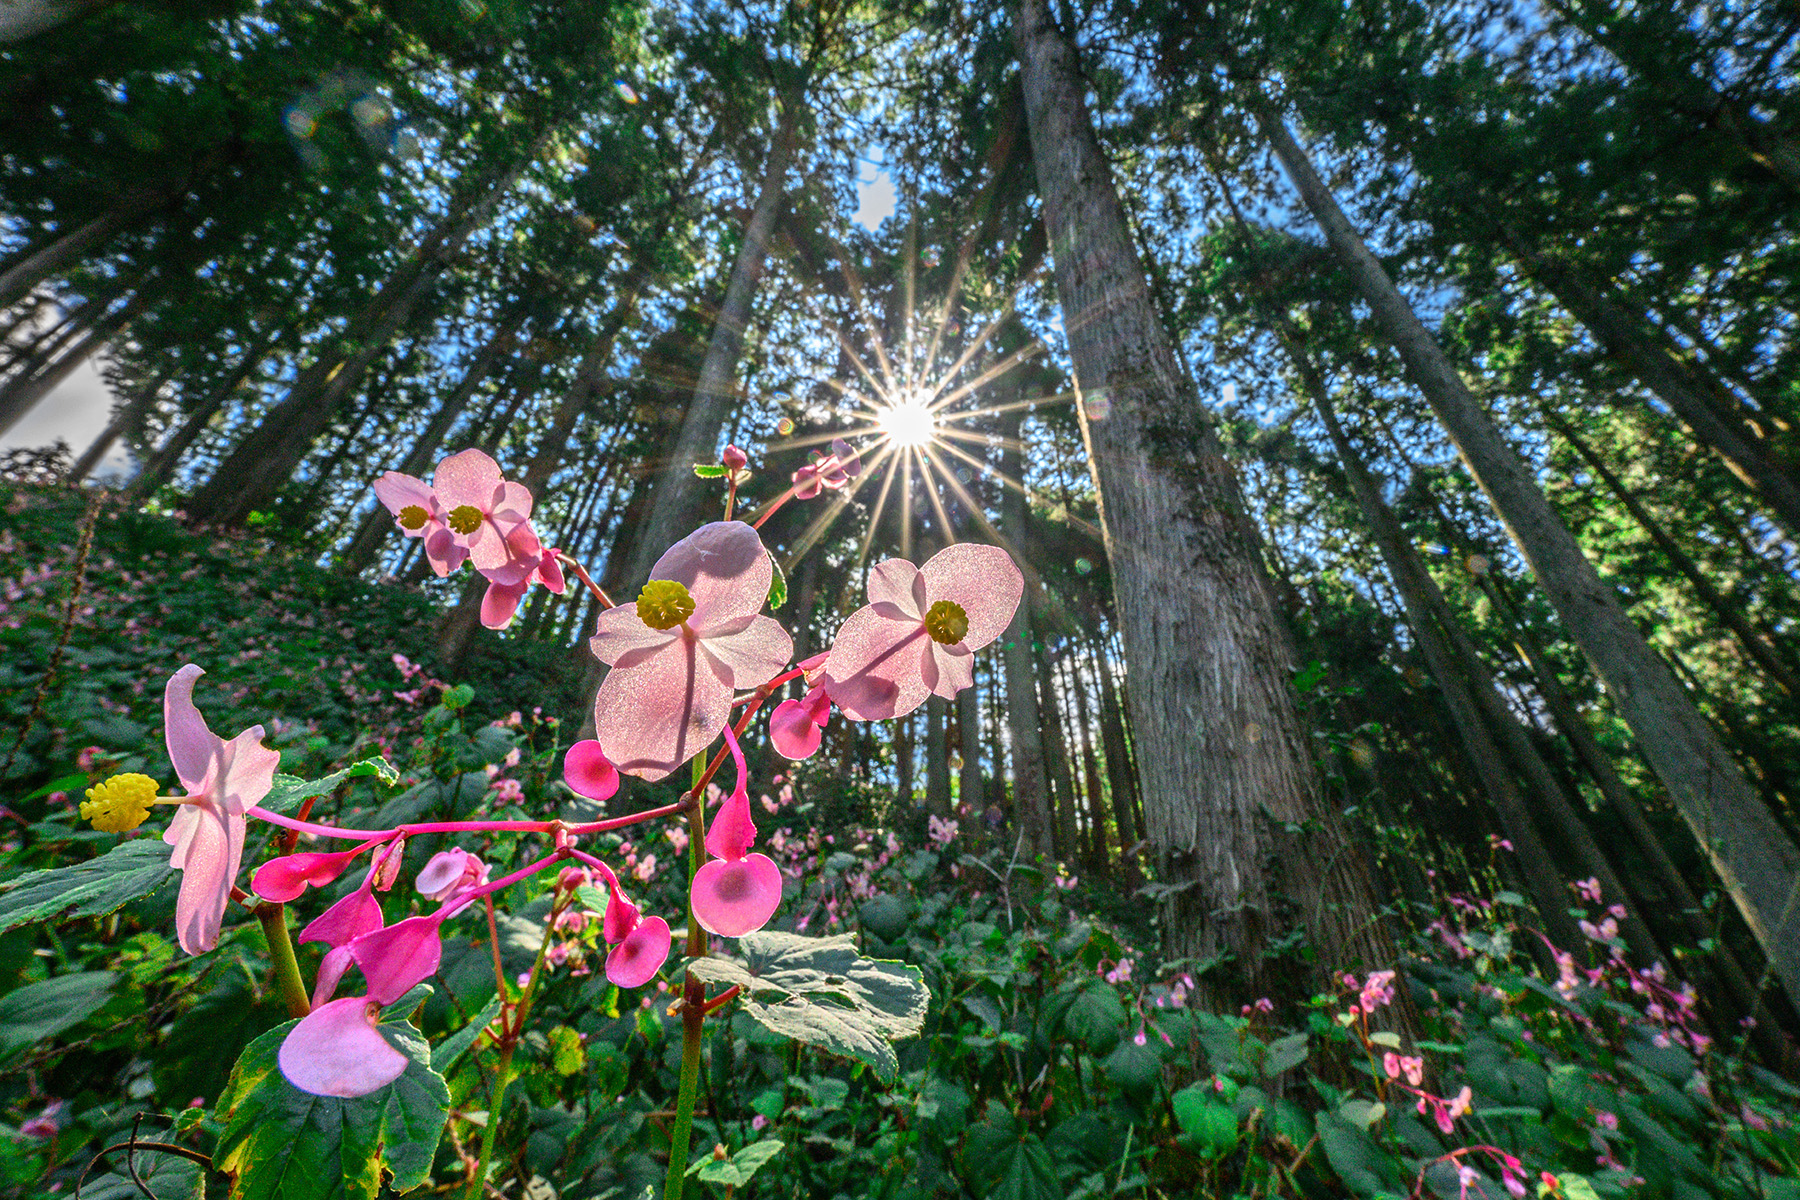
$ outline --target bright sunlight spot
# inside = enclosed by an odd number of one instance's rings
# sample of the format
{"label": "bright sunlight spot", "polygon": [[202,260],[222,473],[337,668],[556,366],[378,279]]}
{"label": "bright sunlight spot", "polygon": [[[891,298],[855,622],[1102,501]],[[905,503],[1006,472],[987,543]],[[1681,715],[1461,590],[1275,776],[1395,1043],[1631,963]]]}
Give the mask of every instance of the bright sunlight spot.
{"label": "bright sunlight spot", "polygon": [[937,418],[930,408],[918,397],[908,397],[897,404],[879,410],[876,416],[876,427],[897,446],[903,448],[921,448],[932,442],[936,434]]}

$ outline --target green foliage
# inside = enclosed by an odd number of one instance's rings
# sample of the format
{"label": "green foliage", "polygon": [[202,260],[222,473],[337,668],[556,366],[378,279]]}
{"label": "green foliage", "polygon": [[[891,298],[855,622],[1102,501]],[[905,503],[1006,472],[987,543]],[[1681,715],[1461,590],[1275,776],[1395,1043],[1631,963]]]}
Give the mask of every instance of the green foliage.
{"label": "green foliage", "polygon": [[107,1002],[117,982],[116,976],[106,971],[85,971],[62,975],[17,989],[0,998],[0,1062],[13,1057],[22,1050],[45,1042],[73,1026],[79,1025]]}
{"label": "green foliage", "polygon": [[410,1060],[401,1076],[378,1092],[352,1099],[311,1095],[290,1085],[277,1068],[276,1055],[293,1022],[262,1035],[245,1049],[217,1106],[216,1116],[222,1125],[214,1166],[234,1176],[233,1200],[337,1200],[340,1196],[373,1199],[381,1193],[385,1173],[400,1192],[415,1188],[427,1179],[451,1101],[444,1079],[431,1068],[431,1051],[423,1038],[403,1020],[378,1025],[385,1039]]}
{"label": "green foliage", "polygon": [[68,919],[105,915],[160,888],[173,872],[169,865],[169,849],[159,840],[138,837],[90,860],[63,867],[48,868],[27,874],[0,893],[0,930],[57,917]]}

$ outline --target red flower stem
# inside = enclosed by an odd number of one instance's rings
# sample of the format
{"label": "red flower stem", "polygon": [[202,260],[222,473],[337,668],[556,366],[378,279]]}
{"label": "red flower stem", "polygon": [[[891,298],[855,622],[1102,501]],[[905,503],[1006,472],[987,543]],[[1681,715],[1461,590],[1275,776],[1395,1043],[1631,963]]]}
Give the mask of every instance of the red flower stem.
{"label": "red flower stem", "polygon": [[[793,679],[803,677],[806,669],[799,667],[795,667],[767,682],[763,687],[770,694]],[[748,703],[754,700],[766,699],[760,688],[758,693],[748,694],[733,701],[732,707]],[[742,734],[742,728],[737,728],[733,731]]]}
{"label": "red flower stem", "polygon": [[774,499],[766,504],[760,512],[753,515],[755,519],[749,522],[753,528],[759,529],[788,501],[794,498],[797,490],[797,486],[791,486]]}
{"label": "red flower stem", "polygon": [[571,855],[571,851],[567,847],[558,849],[547,856],[500,879],[456,896],[454,902],[460,905],[467,901],[500,891],[525,878]]}
{"label": "red flower stem", "polygon": [[[282,854],[286,855],[294,853],[298,842],[299,830],[289,830],[281,839]],[[303,821],[309,817],[317,797],[312,795],[302,803],[297,819]]]}
{"label": "red flower stem", "polygon": [[733,985],[723,993],[705,1002],[702,1008],[702,1014],[709,1016],[739,995],[741,991],[741,985]]}
{"label": "red flower stem", "polygon": [[608,608],[617,607],[601,587],[593,581],[584,567],[577,561],[565,554],[559,553],[558,557],[559,561],[569,568],[590,591],[597,598]]}
{"label": "red flower stem", "polygon": [[283,828],[324,837],[370,842],[389,839],[400,834],[410,835],[471,832],[532,832],[553,834],[559,831],[575,836],[603,832],[685,812],[687,800],[621,817],[594,822],[571,824],[559,821],[482,821],[411,823],[384,830],[354,830],[297,820],[254,806],[246,810],[247,814]]}

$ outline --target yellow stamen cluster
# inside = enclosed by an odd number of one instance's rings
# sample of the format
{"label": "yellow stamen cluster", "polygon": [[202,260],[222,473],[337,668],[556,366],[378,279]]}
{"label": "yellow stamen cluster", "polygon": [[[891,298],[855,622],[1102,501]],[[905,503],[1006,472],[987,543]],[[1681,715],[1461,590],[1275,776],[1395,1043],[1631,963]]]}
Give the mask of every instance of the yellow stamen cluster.
{"label": "yellow stamen cluster", "polygon": [[402,508],[398,514],[397,519],[401,527],[409,531],[416,531],[423,527],[429,518],[429,514],[426,509],[418,505],[409,505]]}
{"label": "yellow stamen cluster", "polygon": [[695,602],[684,585],[676,581],[652,580],[645,585],[636,603],[637,614],[646,625],[653,629],[664,630],[672,628],[686,620],[695,610]]}
{"label": "yellow stamen cluster", "polygon": [[474,533],[481,525],[483,514],[480,509],[472,505],[460,505],[447,513],[447,521],[452,530],[457,533],[466,535]]}
{"label": "yellow stamen cluster", "polygon": [[137,828],[147,817],[159,790],[157,782],[148,776],[137,773],[122,773],[86,790],[87,799],[79,805],[79,815],[91,823],[95,829],[107,833],[123,833]]}
{"label": "yellow stamen cluster", "polygon": [[924,620],[925,628],[932,639],[940,644],[953,645],[962,641],[967,632],[969,624],[966,612],[960,605],[945,599],[934,603],[927,612]]}

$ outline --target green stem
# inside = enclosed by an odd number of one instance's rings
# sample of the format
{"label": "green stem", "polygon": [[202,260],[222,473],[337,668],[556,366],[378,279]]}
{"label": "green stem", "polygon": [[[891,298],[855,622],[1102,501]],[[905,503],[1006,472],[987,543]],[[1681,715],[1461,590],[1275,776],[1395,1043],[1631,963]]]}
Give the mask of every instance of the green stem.
{"label": "green stem", "polygon": [[[674,1124],[671,1129],[669,1169],[665,1185],[664,1200],[680,1200],[683,1191],[699,1082],[705,1013],[705,985],[690,972],[685,975],[683,990],[683,1054]],[[705,861],[705,802],[703,791],[707,774],[701,755],[692,761],[693,802],[688,811],[690,882]],[[692,911],[690,899],[686,952],[689,960],[705,955],[706,935]]]}
{"label": "green stem", "polygon": [[261,903],[254,910],[262,926],[279,989],[291,1017],[306,1017],[311,1010],[310,1000],[300,972],[294,949],[286,925],[284,904]]}
{"label": "green stem", "polygon": [[[503,1115],[504,1101],[511,1077],[511,1065],[515,1049],[523,1033],[557,919],[566,904],[553,904],[538,951],[524,989],[510,1022],[504,1024],[492,1100],[479,1158],[466,1200],[480,1200],[485,1185],[492,1154]],[[502,997],[505,991],[504,982],[500,981]]]}

